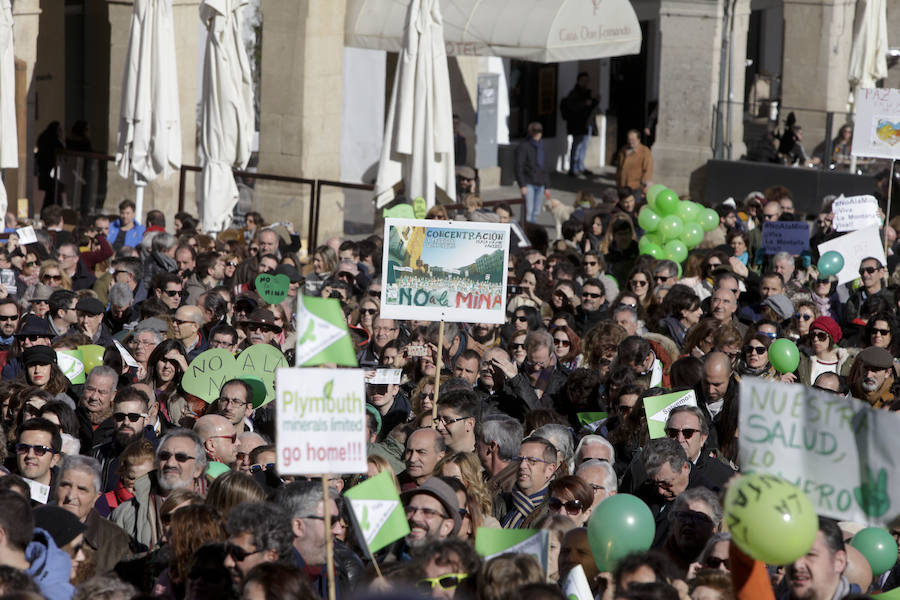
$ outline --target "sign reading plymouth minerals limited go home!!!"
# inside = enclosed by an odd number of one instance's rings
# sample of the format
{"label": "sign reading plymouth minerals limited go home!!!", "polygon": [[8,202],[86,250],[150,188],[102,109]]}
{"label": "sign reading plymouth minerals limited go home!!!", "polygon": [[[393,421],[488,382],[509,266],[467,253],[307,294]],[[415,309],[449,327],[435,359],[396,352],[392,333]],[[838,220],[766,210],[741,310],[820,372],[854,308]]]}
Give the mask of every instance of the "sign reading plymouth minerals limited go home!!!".
{"label": "sign reading plymouth minerals limited go home!!!", "polygon": [[509,224],[402,219],[385,219],[385,246],[382,267],[382,298],[380,315],[386,318],[460,322],[505,323],[507,270],[510,232]]}
{"label": "sign reading plymouth minerals limited go home!!!", "polygon": [[367,472],[366,453],[366,418],[364,380],[364,371],[353,369],[306,369],[284,368],[278,370],[276,376],[276,423],[277,467],[280,474],[298,475],[332,473],[363,473]]}

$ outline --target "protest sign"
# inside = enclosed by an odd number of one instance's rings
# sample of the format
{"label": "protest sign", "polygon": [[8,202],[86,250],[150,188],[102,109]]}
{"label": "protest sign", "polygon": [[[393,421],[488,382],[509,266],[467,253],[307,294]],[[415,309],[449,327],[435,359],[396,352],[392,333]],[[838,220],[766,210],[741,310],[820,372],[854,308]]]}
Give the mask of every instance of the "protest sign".
{"label": "protest sign", "polygon": [[281,368],[277,370],[276,439],[278,453],[277,464],[279,473],[299,475],[330,473],[367,473],[365,389],[362,369],[309,369]]}
{"label": "protest sign", "polygon": [[338,300],[329,298],[320,298],[298,295],[296,321],[297,341],[295,362],[297,366],[315,366],[331,363],[343,366],[357,367],[356,354],[348,332],[346,320]]}
{"label": "protest sign", "polygon": [[810,498],[817,513],[838,519],[879,526],[893,518],[900,508],[900,465],[895,458],[900,447],[896,432],[900,430],[900,414],[874,409],[864,402],[800,385],[772,382],[756,378],[743,378],[740,387],[740,463],[745,471],[777,475],[794,484]]}
{"label": "protest sign", "polygon": [[19,239],[19,243],[24,246],[25,245],[37,242],[36,234],[32,226],[29,226],[17,229],[16,228],[16,233]]}
{"label": "protest sign", "polygon": [[848,233],[818,245],[819,254],[821,255],[829,251],[836,251],[844,258],[844,266],[837,275],[839,284],[843,284],[859,278],[859,270],[862,260],[869,257],[876,258],[882,265],[886,265],[886,260],[882,238],[877,227],[871,226]]}
{"label": "protest sign", "polygon": [[219,348],[210,349],[198,355],[188,366],[187,372],[182,376],[182,386],[185,391],[210,403],[218,398],[222,385],[229,380],[248,376],[252,376],[259,379],[265,387],[266,399],[263,404],[270,402],[275,396],[274,386],[276,369],[289,366],[282,352],[269,344],[254,344],[247,348],[236,358],[229,351]]}
{"label": "protest sign", "polygon": [[660,438],[665,436],[665,426],[669,413],[675,408],[682,405],[697,406],[696,397],[693,390],[687,390],[656,396],[646,397],[644,400],[644,407],[646,415],[650,438],[653,439]]}
{"label": "protest sign", "polygon": [[798,255],[809,250],[810,231],[808,223],[802,221],[765,221],[762,226],[762,244],[766,255],[771,255],[783,251],[787,252],[793,255]]}
{"label": "protest sign", "polygon": [[283,274],[265,273],[260,273],[256,278],[254,283],[257,292],[264,301],[270,304],[279,304],[284,301],[287,297],[290,285],[290,280],[288,276]]}
{"label": "protest sign", "polygon": [[577,564],[570,570],[565,579],[562,588],[563,594],[567,600],[593,600],[594,596],[586,577],[582,564]]}
{"label": "protest sign", "polygon": [[363,544],[373,554],[393,542],[409,534],[410,530],[401,501],[390,474],[385,471],[351,488],[344,493],[344,497],[349,503],[351,509],[350,514],[355,521],[355,528]]}
{"label": "protest sign", "polygon": [[60,369],[72,384],[83,384],[86,380],[84,363],[83,365],[81,350],[57,350],[57,363]]}
{"label": "protest sign", "polygon": [[113,342],[120,354],[124,363],[130,367],[138,368],[142,365],[129,353],[119,341],[114,339]]}
{"label": "protest sign", "polygon": [[853,135],[851,154],[860,157],[874,157],[892,159],[900,159],[900,90],[885,88],[864,88],[857,90],[855,101],[856,114]]}
{"label": "protest sign", "polygon": [[387,219],[385,223],[385,246],[382,267],[382,291],[381,316],[394,319],[496,323],[505,323],[507,267],[510,233],[509,224],[476,223],[428,220]]}
{"label": "protest sign", "polygon": [[475,550],[486,561],[495,556],[507,553],[519,553],[530,554],[536,558],[546,573],[548,565],[549,536],[547,530],[523,529],[502,529],[483,527],[478,527],[476,531]]}
{"label": "protest sign", "polygon": [[388,385],[393,384],[397,385],[401,383],[402,369],[389,368],[391,369],[377,369],[373,371],[368,371],[365,380],[366,384],[386,384]]}
{"label": "protest sign", "polygon": [[833,202],[832,211],[834,216],[833,223],[834,229],[839,232],[855,231],[870,226],[881,227],[878,202],[874,196],[868,195],[846,197],[842,195]]}
{"label": "protest sign", "polygon": [[594,429],[597,429],[593,425],[600,422],[608,417],[608,412],[578,412],[576,415],[578,420],[581,425]]}

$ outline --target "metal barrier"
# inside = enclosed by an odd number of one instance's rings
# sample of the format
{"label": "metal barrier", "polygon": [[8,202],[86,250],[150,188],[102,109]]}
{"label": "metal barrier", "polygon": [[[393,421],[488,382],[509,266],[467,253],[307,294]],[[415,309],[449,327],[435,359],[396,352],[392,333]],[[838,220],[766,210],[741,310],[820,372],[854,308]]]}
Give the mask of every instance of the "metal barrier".
{"label": "metal barrier", "polygon": [[[483,206],[487,207],[501,205],[505,204],[509,206],[516,205],[521,205],[520,217],[519,222],[524,231],[526,224],[526,206],[525,199],[521,197],[517,197],[519,198],[495,200],[488,200],[482,201]],[[453,204],[451,205],[441,205],[448,210],[464,210],[464,204]]]}
{"label": "metal barrier", "polygon": [[349,183],[337,181],[316,179],[314,200],[310,205],[308,239],[308,246],[310,253],[316,248],[318,240],[318,231],[321,199],[323,187],[333,187],[341,189],[357,190],[374,191],[374,185],[370,184],[354,183]]}
{"label": "metal barrier", "polygon": [[[56,153],[56,172],[52,203],[61,205],[65,208],[70,208],[86,214],[91,214],[97,209],[102,207],[106,194],[106,186],[107,168],[99,168],[100,162],[114,162],[116,157],[102,153],[61,150]],[[66,192],[64,202],[60,202],[60,191]]]}

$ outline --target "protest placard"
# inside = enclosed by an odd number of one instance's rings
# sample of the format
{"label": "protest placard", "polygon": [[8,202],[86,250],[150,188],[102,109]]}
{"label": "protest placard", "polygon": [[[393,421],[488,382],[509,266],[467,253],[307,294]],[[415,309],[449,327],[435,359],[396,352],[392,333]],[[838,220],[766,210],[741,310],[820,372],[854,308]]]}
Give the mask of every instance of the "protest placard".
{"label": "protest placard", "polygon": [[37,238],[33,226],[29,226],[17,229],[16,228],[16,233],[19,239],[19,243],[24,246],[25,245],[37,242]]}
{"label": "protest placard", "polygon": [[792,483],[809,496],[817,513],[838,519],[879,526],[893,518],[900,508],[900,466],[896,459],[900,445],[897,434],[900,429],[900,414],[876,409],[861,401],[800,385],[766,381],[758,378],[743,378],[740,387],[740,463],[745,471],[777,475]]}
{"label": "protest placard", "polygon": [[570,570],[565,579],[562,586],[563,595],[568,600],[593,600],[594,596],[592,592],[582,565],[578,564]]}
{"label": "protest placard", "polygon": [[893,159],[900,158],[900,90],[885,88],[862,88],[857,91],[855,101],[856,114],[853,135],[851,154],[860,157],[873,157]]}
{"label": "protest placard", "polygon": [[303,475],[329,473],[367,473],[365,389],[364,385],[364,371],[357,369],[311,369],[279,368],[276,374],[276,435],[278,472],[282,474]]}
{"label": "protest placard", "polygon": [[283,274],[265,273],[260,273],[256,278],[254,282],[256,291],[264,301],[270,304],[279,304],[287,298],[290,286],[290,280],[288,276]]}
{"label": "protest placard", "polygon": [[358,367],[355,350],[347,328],[347,323],[339,301],[331,298],[319,298],[300,295],[297,299],[296,330],[298,334],[296,349],[296,366],[317,366],[330,363],[342,366]]}
{"label": "protest placard", "polygon": [[687,390],[656,396],[652,396],[644,398],[644,407],[646,415],[650,438],[653,439],[660,438],[665,436],[665,426],[669,413],[675,408],[682,405],[697,406],[696,397],[694,390]]}
{"label": "protest placard", "polygon": [[373,554],[389,544],[409,534],[410,530],[401,501],[390,474],[385,470],[373,477],[358,484],[345,492],[344,497],[349,503],[351,509],[350,513],[356,524],[355,528],[362,544]]}
{"label": "protest placard", "polygon": [[874,196],[868,195],[846,197],[842,195],[832,203],[833,221],[833,226],[836,231],[841,232],[855,231],[870,226],[881,227],[878,202]]}
{"label": "protest placard", "polygon": [[502,529],[483,527],[478,527],[476,531],[475,550],[486,561],[495,556],[506,553],[521,553],[533,555],[547,572],[549,545],[549,535],[547,530],[523,529]]}
{"label": "protest placard", "polygon": [[253,344],[235,358],[229,351],[219,348],[207,350],[195,357],[188,366],[187,372],[183,375],[181,385],[185,391],[207,402],[211,402],[218,398],[222,385],[229,380],[249,376],[257,377],[265,387],[266,397],[263,405],[275,398],[275,374],[277,369],[289,366],[282,352],[269,344]]}
{"label": "protest placard", "polygon": [[83,365],[81,350],[57,350],[57,363],[60,369],[72,384],[83,384],[86,380],[84,363]]}
{"label": "protest placard", "polygon": [[809,250],[810,231],[808,223],[801,221],[765,221],[762,226],[762,244],[766,255],[771,255],[783,251],[796,255]]}
{"label": "protest placard", "polygon": [[819,255],[829,251],[836,251],[844,258],[844,266],[837,275],[839,285],[859,278],[859,270],[862,260],[868,257],[876,258],[883,265],[887,264],[883,244],[883,240],[877,227],[871,226],[848,233],[818,245]]}
{"label": "protest placard", "polygon": [[368,371],[365,380],[366,383],[376,385],[380,384],[391,385],[391,384],[398,385],[401,383],[402,377],[402,369],[392,368],[386,368],[384,369],[377,369],[373,371]]}
{"label": "protest placard", "polygon": [[394,319],[494,323],[499,324],[505,322],[507,269],[510,235],[509,224],[476,223],[429,220],[385,219],[385,244],[382,267],[382,291],[381,316]]}

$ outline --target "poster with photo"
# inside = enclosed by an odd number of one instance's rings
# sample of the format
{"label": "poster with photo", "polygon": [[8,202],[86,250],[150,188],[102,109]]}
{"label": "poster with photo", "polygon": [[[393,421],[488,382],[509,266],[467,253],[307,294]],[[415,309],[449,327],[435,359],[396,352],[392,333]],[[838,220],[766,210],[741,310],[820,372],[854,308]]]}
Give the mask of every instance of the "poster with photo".
{"label": "poster with photo", "polygon": [[855,103],[856,115],[851,154],[855,156],[894,159],[900,158],[900,90],[884,88],[865,88],[857,91]]}
{"label": "poster with photo", "polygon": [[382,268],[382,289],[381,316],[394,319],[460,322],[504,323],[506,315],[506,301],[507,269],[510,240],[510,228],[508,224],[406,219],[385,219],[385,243]]}

